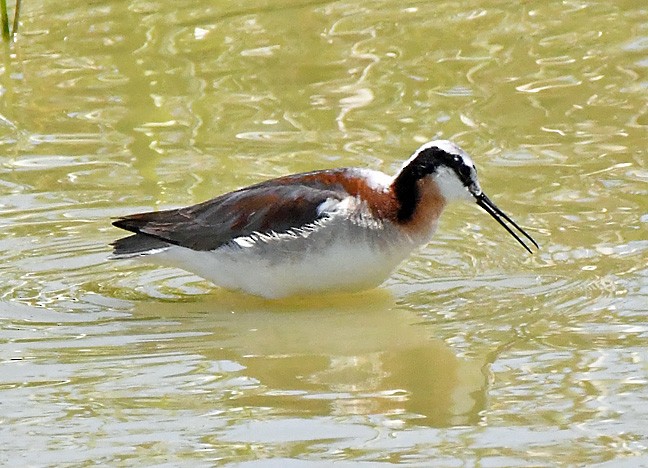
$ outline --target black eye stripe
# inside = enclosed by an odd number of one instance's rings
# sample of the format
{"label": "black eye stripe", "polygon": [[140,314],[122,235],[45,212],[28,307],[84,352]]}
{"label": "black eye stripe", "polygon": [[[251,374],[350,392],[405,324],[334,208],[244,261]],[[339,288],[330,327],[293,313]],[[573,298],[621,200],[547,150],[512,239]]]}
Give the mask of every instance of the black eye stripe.
{"label": "black eye stripe", "polygon": [[415,179],[417,179],[434,172],[442,165],[453,171],[465,187],[470,186],[474,181],[475,169],[473,163],[467,161],[464,155],[446,151],[436,146],[422,149],[416,156],[409,166],[410,170],[406,173]]}
{"label": "black eye stripe", "polygon": [[464,163],[456,165],[456,171],[464,185],[469,185],[472,181],[472,167]]}

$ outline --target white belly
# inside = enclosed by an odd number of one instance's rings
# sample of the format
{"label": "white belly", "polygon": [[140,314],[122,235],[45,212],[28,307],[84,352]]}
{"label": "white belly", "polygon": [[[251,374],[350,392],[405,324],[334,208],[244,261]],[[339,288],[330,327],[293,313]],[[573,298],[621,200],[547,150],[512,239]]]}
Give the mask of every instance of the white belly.
{"label": "white belly", "polygon": [[185,269],[228,289],[241,290],[248,293],[268,298],[278,298],[293,295],[330,291],[350,291],[372,288],[382,283],[398,265],[419,243],[388,229],[377,230],[356,226],[339,225],[327,226],[310,233],[293,237],[250,241],[244,240],[238,244],[229,244],[212,251],[196,251],[176,245],[142,258],[153,262]]}

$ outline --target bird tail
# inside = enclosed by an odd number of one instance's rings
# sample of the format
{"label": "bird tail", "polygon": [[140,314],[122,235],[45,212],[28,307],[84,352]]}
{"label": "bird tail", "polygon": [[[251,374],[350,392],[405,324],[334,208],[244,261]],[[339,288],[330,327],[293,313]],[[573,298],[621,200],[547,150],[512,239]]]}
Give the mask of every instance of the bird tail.
{"label": "bird tail", "polygon": [[170,244],[160,239],[144,234],[138,234],[133,235],[116,240],[111,244],[114,250],[109,259],[122,259],[138,257],[152,254],[166,249],[170,247]]}

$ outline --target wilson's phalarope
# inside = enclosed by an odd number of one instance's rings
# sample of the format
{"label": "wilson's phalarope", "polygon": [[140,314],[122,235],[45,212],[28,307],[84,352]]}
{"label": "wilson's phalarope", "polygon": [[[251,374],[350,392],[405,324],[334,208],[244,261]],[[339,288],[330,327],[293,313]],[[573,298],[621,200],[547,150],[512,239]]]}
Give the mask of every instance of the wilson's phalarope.
{"label": "wilson's phalarope", "polygon": [[358,290],[378,286],[416,248],[428,243],[436,229],[440,215],[448,202],[456,200],[474,201],[497,221],[531,254],[531,249],[504,220],[508,222],[537,248],[538,244],[484,194],[478,181],[474,163],[466,152],[450,141],[438,140],[422,145],[392,178],[380,171],[357,168],[340,168],[285,176],[240,189],[199,204],[178,209],[129,215],[115,220],[113,225],[136,234],[115,241],[112,259],[137,258],[188,270],[223,287],[269,298],[333,290]]}

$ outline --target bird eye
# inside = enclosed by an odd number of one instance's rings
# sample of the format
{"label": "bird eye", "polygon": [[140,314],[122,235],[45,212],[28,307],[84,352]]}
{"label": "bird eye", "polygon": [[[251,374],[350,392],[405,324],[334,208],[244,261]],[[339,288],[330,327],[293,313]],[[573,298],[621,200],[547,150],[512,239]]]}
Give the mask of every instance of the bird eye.
{"label": "bird eye", "polygon": [[460,176],[464,183],[470,183],[471,181],[471,176],[472,172],[471,169],[475,169],[470,166],[465,164],[463,164],[458,167],[458,171]]}

